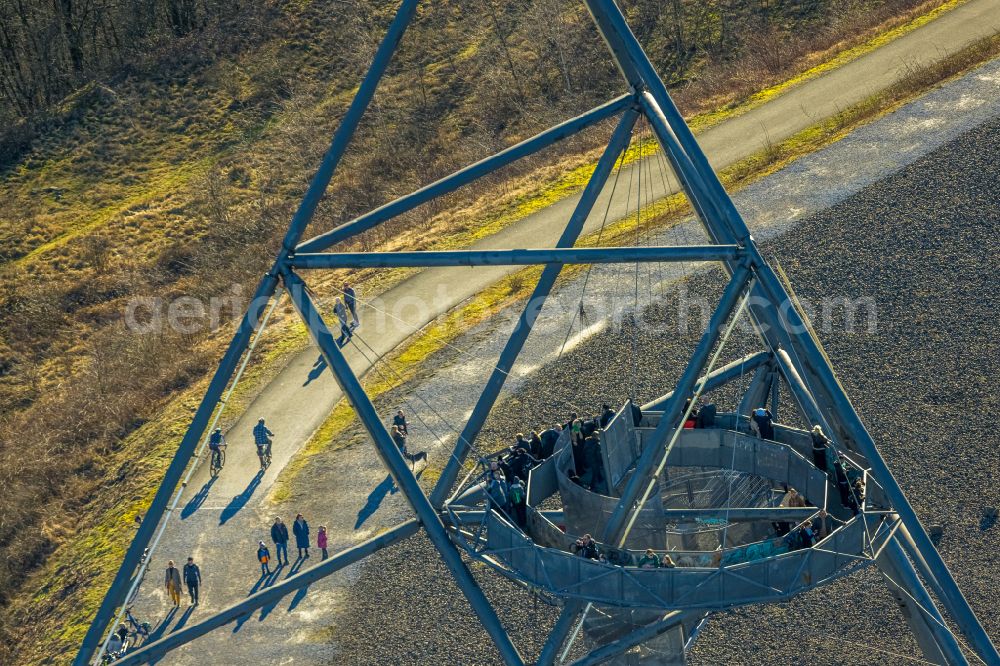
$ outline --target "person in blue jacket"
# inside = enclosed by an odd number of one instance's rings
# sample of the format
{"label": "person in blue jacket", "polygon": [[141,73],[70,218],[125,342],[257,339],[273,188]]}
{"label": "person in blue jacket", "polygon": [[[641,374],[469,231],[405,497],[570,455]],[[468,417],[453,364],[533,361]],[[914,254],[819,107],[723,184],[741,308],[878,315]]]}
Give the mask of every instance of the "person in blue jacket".
{"label": "person in blue jacket", "polygon": [[270,553],[263,540],[261,540],[258,545],[257,554],[257,558],[261,566],[261,572],[262,576],[270,575],[269,563],[270,561]]}

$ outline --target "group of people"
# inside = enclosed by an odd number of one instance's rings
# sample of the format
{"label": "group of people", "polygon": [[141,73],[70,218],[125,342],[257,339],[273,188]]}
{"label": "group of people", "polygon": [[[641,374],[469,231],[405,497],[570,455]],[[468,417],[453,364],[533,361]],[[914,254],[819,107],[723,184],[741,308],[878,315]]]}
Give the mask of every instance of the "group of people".
{"label": "group of people", "polygon": [[570,413],[570,418],[565,427],[569,430],[573,461],[573,470],[570,476],[571,480],[592,491],[607,494],[601,446],[600,431],[614,418],[614,413],[606,403],[600,415],[587,419],[580,419],[576,413]]}
{"label": "group of people", "polygon": [[823,433],[821,425],[816,424],[811,431],[813,461],[815,466],[826,473],[831,482],[837,486],[840,501],[843,506],[851,511],[853,515],[857,515],[863,506],[865,495],[864,473],[854,465],[849,465],[845,455],[836,451],[831,440]]}
{"label": "group of people", "polygon": [[[845,455],[837,451],[829,437],[825,435],[820,424],[816,424],[811,428],[812,451],[813,462],[816,468],[826,473],[832,483],[836,485],[841,504],[855,515],[861,511],[865,497],[864,473],[855,466],[850,464]],[[772,412],[763,407],[758,407],[750,414],[750,429],[759,438],[774,440],[774,429]]]}
{"label": "group of people", "polygon": [[[262,416],[251,430],[257,454],[263,470],[270,459],[274,434],[267,426]],[[222,465],[221,452],[228,445],[220,427],[216,427],[210,434],[208,443],[212,464],[217,470],[221,470]]]}
{"label": "group of people", "polygon": [[[270,530],[270,536],[275,548],[275,555],[278,568],[289,565],[288,557],[289,529],[279,516],[275,518]],[[293,522],[291,533],[294,537],[297,550],[297,562],[310,557],[309,550],[311,546],[310,535],[310,527],[303,514],[299,513]],[[266,576],[272,573],[270,566],[272,561],[270,550],[264,540],[259,540],[257,551],[257,559],[261,567],[261,575]],[[316,536],[316,546],[320,549],[323,561],[328,558],[328,544],[327,527],[319,526]]]}
{"label": "group of people", "polygon": [[201,583],[201,572],[193,557],[188,557],[182,569],[178,569],[173,560],[169,560],[165,572],[164,584],[168,595],[176,608],[180,605],[182,590],[182,585],[186,585],[191,605],[199,605],[199,591]]}
{"label": "group of people", "polygon": [[665,553],[661,556],[649,547],[638,560],[634,560],[632,554],[625,550],[610,549],[608,552],[604,552],[590,534],[585,534],[571,545],[571,551],[581,557],[607,563],[616,564],[622,566],[634,566],[646,569],[675,568],[676,564],[669,554]]}
{"label": "group of people", "polygon": [[480,480],[485,483],[486,491],[493,506],[501,509],[522,528],[526,525],[527,515],[526,499],[528,475],[531,469],[553,455],[557,445],[564,432],[569,432],[569,442],[572,447],[574,467],[570,474],[570,480],[596,492],[607,492],[600,442],[600,430],[606,427],[616,415],[608,404],[604,404],[599,415],[584,419],[573,412],[566,423],[557,423],[539,433],[533,429],[527,435],[517,432],[514,442],[495,459],[490,461]]}

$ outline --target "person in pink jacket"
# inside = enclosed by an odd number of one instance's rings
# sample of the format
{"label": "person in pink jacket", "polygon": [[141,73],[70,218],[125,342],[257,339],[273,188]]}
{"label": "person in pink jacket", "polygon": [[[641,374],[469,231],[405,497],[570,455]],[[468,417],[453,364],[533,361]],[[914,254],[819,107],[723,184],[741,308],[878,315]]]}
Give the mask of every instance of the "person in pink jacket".
{"label": "person in pink jacket", "polygon": [[328,552],[327,548],[328,544],[326,526],[320,526],[317,535],[317,545],[321,550],[323,560],[328,559]]}

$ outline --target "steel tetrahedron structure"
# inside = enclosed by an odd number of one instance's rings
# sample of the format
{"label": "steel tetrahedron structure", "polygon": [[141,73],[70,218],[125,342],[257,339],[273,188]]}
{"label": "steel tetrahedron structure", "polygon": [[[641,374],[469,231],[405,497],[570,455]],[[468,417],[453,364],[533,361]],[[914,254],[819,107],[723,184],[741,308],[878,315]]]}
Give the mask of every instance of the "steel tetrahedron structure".
{"label": "steel tetrahedron structure", "polygon": [[[142,565],[144,553],[224,393],[279,287],[286,291],[372,441],[378,455],[411,506],[416,517],[255,594],[237,604],[129,652],[119,663],[144,663],[423,530],[508,665],[526,662],[465,563],[473,558],[561,606],[561,615],[535,663],[552,664],[583,627],[596,647],[575,664],[595,664],[639,654],[645,644],[659,662],[683,660],[683,648],[707,613],[746,604],[780,601],[871,564],[881,569],[925,656],[934,663],[965,664],[972,654],[989,665],[1000,665],[1000,655],[970,607],[841,386],[806,319],[774,269],[767,262],[614,0],[583,0],[626,83],[624,95],[310,239],[301,239],[419,3],[403,0],[292,221],[271,269],[264,275],[73,662],[78,666],[91,663]],[[528,522],[512,520],[490,500],[486,484],[455,487],[461,471],[563,267],[573,263],[718,261],[730,279],[674,390],[642,406],[627,404],[602,428],[605,486],[585,488],[572,478],[573,457],[564,445],[529,475],[527,495]],[[308,269],[355,267],[477,266],[491,264],[545,266],[431,494],[426,496],[323,319],[300,273]],[[330,247],[585,129],[617,117],[617,125],[554,249],[336,254]],[[646,119],[711,243],[697,246],[575,248],[585,223],[641,117]],[[809,430],[778,426],[768,432],[752,431],[748,410],[769,404],[776,415],[779,385],[787,387],[791,405],[805,422],[823,429],[844,470],[863,480],[866,496],[852,507],[829,501],[839,477],[810,452]],[[745,374],[752,378],[738,407],[694,428],[685,428],[698,397]],[[741,315],[752,320],[764,350],[716,368],[720,349]],[[805,518],[822,523],[819,541],[795,547],[761,534],[760,524],[798,525]],[[698,546],[706,535],[668,527],[724,511],[725,523],[717,548]],[[565,536],[596,533],[608,557],[594,561],[567,552]],[[631,547],[651,545],[674,556],[677,567],[633,568]],[[694,488],[707,497],[722,477],[727,485],[726,506],[696,505]],[[773,485],[800,488],[804,502],[773,501]],[[681,471],[688,492],[671,493],[678,475],[664,476],[666,467]],[[560,492],[563,511],[541,510],[540,503]],[[744,490],[740,507],[732,504],[734,483]]]}

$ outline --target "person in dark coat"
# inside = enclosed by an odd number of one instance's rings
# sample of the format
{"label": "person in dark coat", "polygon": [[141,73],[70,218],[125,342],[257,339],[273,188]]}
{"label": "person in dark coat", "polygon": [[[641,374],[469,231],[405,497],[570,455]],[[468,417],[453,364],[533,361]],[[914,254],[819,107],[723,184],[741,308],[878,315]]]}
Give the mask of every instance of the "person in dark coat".
{"label": "person in dark coat", "polygon": [[601,554],[598,545],[593,539],[590,534],[586,534],[580,539],[576,541],[576,554],[586,558],[596,560],[600,559]]}
{"label": "person in dark coat", "polygon": [[602,404],[602,412],[600,418],[600,428],[605,429],[609,423],[614,419],[615,413],[608,404]]}
{"label": "person in dark coat", "polygon": [[600,490],[602,486],[603,477],[603,462],[599,434],[595,432],[584,440],[583,449],[583,453],[586,469],[585,473],[581,477],[581,481],[585,487],[587,487],[596,492]]}
{"label": "person in dark coat", "polygon": [[713,402],[700,407],[696,421],[696,428],[714,428],[717,411],[717,407]]}
{"label": "person in dark coat", "polygon": [[858,506],[848,480],[846,463],[842,453],[835,462],[834,465],[835,476],[842,506],[851,510],[854,515],[858,514]]}
{"label": "person in dark coat", "polygon": [[555,447],[563,430],[561,424],[555,424],[553,427],[542,432],[540,436],[541,444],[541,450],[539,458],[544,460],[550,457],[554,453]]}
{"label": "person in dark coat", "polygon": [[811,432],[813,461],[816,468],[829,475],[827,464],[827,449],[832,443],[830,439],[826,437],[822,430],[821,426],[817,424],[813,427]]}
{"label": "person in dark coat", "polygon": [[403,410],[398,410],[397,414],[393,418],[393,425],[397,427],[404,435],[404,436],[408,434],[407,422]]}
{"label": "person in dark coat", "polygon": [[752,421],[756,424],[760,437],[769,440],[774,440],[773,417],[770,411],[762,407],[754,410],[752,414]]}
{"label": "person in dark coat", "polygon": [[[514,477],[526,482],[529,470],[538,464],[539,461],[531,455],[523,448],[518,448],[508,464]],[[514,479],[510,481],[513,483]]]}
{"label": "person in dark coat", "polygon": [[297,514],[293,527],[293,533],[295,537],[298,554],[298,559],[305,559],[309,558],[309,549],[310,545],[309,538],[309,526],[302,514]]}
{"label": "person in dark coat", "polygon": [[353,321],[350,326],[351,330],[356,329],[360,324],[359,318],[357,312],[356,301],[357,299],[355,290],[348,283],[344,283],[343,288],[344,302],[352,317]]}
{"label": "person in dark coat", "polygon": [[269,567],[270,557],[270,553],[264,542],[261,540],[258,545],[257,554],[257,558],[261,566],[261,575],[264,576],[270,575],[271,572]]}
{"label": "person in dark coat", "polygon": [[631,406],[630,404],[630,409],[633,421],[633,426],[639,427],[643,417],[641,407],[633,400],[635,399],[630,398]]}
{"label": "person in dark coat", "polygon": [[494,508],[499,510],[504,513],[508,504],[508,493],[509,489],[507,483],[504,481],[502,472],[498,470],[492,473],[489,479],[486,487],[486,491]]}
{"label": "person in dark coat", "polygon": [[539,435],[536,431],[532,430],[527,439],[528,445],[529,443],[528,451],[533,457],[539,460],[542,460],[541,452],[542,450],[542,443]]}
{"label": "person in dark coat", "polygon": [[284,553],[284,564],[288,565],[287,556],[287,544],[289,539],[289,535],[287,527],[283,522],[280,517],[276,517],[270,531],[271,536],[276,548],[276,558],[280,567],[282,564],[282,553]]}
{"label": "person in dark coat", "polygon": [[405,432],[401,431],[397,425],[393,425],[391,429],[390,434],[392,439],[399,449],[405,456],[406,452],[406,436]]}
{"label": "person in dark coat", "polygon": [[189,557],[183,568],[183,578],[188,588],[189,593],[192,605],[198,605],[199,601],[199,591],[201,580],[200,568],[194,562],[193,557]]}

